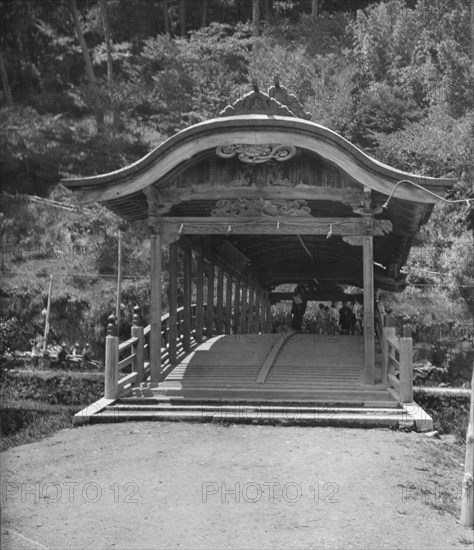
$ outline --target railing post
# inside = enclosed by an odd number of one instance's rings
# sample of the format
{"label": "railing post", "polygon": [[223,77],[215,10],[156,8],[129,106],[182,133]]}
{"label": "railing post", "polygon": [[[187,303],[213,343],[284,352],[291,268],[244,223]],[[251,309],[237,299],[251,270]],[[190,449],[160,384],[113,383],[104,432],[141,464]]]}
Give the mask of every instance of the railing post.
{"label": "railing post", "polygon": [[413,402],[413,341],[411,335],[411,328],[408,317],[403,317],[402,335],[399,340],[400,348],[399,356],[400,370],[400,398],[403,403],[409,403]]}
{"label": "railing post", "polygon": [[382,346],[383,364],[382,383],[386,385],[388,384],[388,380],[389,352],[389,347],[387,341],[388,338],[395,338],[396,334],[395,323],[395,319],[391,314],[393,310],[388,306],[385,310],[384,324],[382,332],[382,340],[381,344]]}
{"label": "railing post", "polygon": [[107,399],[117,399],[118,395],[118,359],[119,359],[117,330],[116,318],[113,314],[108,317],[108,320],[105,353],[105,372],[104,397]]}
{"label": "railing post", "polygon": [[137,342],[135,345],[135,371],[137,374],[137,382],[138,384],[144,381],[144,331],[141,313],[141,309],[139,305],[135,305],[133,312],[134,311],[132,323],[131,334],[132,338],[137,338]]}

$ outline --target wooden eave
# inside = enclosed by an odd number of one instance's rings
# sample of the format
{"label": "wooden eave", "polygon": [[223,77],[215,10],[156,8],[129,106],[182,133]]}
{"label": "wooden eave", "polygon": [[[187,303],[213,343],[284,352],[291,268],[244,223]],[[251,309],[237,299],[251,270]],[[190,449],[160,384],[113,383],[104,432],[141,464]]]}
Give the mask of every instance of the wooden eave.
{"label": "wooden eave", "polygon": [[[105,174],[83,178],[66,178],[61,181],[66,187],[76,192],[82,203],[114,201],[135,195],[152,184],[158,188],[168,175],[172,171],[205,152],[227,143],[247,143],[251,144],[288,143],[300,149],[314,152],[333,164],[360,184],[387,196],[392,192],[397,182],[404,179],[409,180],[439,194],[448,191],[454,184],[453,179],[424,177],[404,172],[386,165],[367,155],[335,132],[310,121],[289,117],[262,115],[247,115],[214,119],[197,124],[181,131],[161,144],[143,158],[124,168]],[[413,202],[432,204],[437,201],[422,190],[415,187],[401,185],[397,190],[397,198]]]}

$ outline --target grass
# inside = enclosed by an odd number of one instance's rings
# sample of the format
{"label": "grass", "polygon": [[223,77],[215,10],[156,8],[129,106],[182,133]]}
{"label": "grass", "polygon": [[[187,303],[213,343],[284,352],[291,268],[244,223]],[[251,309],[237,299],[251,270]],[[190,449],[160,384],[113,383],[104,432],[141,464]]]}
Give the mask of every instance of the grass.
{"label": "grass", "polygon": [[35,402],[21,402],[14,405],[2,405],[1,410],[1,432],[0,451],[4,451],[12,447],[26,444],[41,440],[51,435],[60,430],[65,429],[72,428],[73,415],[77,410],[77,406],[73,409],[67,406],[47,405]]}

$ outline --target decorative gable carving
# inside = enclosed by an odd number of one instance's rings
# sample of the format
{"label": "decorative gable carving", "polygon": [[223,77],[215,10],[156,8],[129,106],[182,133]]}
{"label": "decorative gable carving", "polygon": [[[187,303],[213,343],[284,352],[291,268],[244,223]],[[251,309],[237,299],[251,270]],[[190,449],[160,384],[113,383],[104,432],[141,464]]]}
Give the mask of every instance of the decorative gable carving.
{"label": "decorative gable carving", "polygon": [[310,120],[311,114],[304,111],[302,104],[295,95],[289,93],[287,89],[280,85],[279,78],[275,76],[274,85],[269,88],[267,94],[260,92],[258,85],[255,81],[253,83],[254,91],[248,93],[224,109],[220,114],[221,117],[256,114],[279,115]]}

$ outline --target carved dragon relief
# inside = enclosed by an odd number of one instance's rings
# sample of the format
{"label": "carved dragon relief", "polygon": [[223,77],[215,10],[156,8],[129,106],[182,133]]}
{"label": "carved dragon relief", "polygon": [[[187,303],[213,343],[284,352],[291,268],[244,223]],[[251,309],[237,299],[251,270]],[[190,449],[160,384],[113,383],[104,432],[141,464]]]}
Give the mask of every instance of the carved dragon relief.
{"label": "carved dragon relief", "polygon": [[262,198],[253,200],[249,199],[218,200],[216,204],[216,208],[211,212],[211,217],[255,217],[264,216],[273,217],[277,216],[294,217],[311,217],[311,212],[305,200],[268,200]]}
{"label": "carved dragon relief", "polygon": [[267,186],[290,187],[295,187],[297,182],[285,177],[282,166],[276,162],[272,161],[270,163],[266,164],[264,168],[252,165],[246,166],[239,170],[234,178],[227,184],[232,187],[250,187],[255,186],[258,188],[262,188]]}
{"label": "carved dragon relief", "polygon": [[264,163],[273,159],[280,162],[289,160],[295,156],[296,152],[296,147],[290,145],[272,144],[259,145],[253,144],[228,144],[216,147],[216,155],[222,158],[231,158],[237,155],[239,160],[246,163],[255,164]]}

